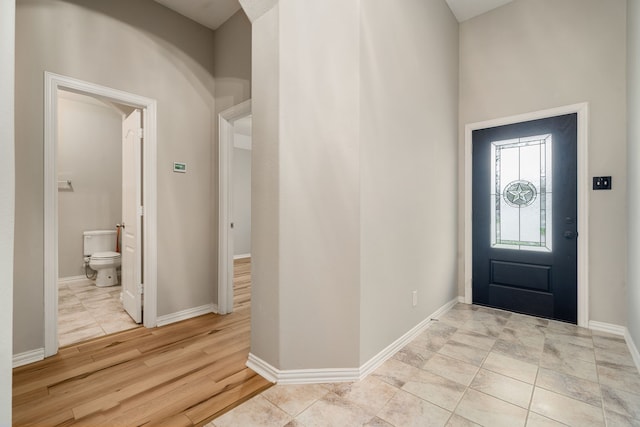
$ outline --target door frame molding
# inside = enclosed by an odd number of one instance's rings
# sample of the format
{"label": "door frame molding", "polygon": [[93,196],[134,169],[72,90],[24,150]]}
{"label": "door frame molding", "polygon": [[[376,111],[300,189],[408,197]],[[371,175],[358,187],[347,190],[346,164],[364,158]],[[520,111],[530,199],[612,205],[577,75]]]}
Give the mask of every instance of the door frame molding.
{"label": "door frame molding", "polygon": [[234,250],[232,234],[230,227],[232,216],[232,180],[233,126],[234,122],[251,114],[252,108],[251,99],[245,101],[219,113],[218,118],[218,139],[219,183],[218,202],[219,207],[218,228],[218,296],[217,313],[226,314],[233,312],[233,254]]}
{"label": "door frame molding", "polygon": [[465,125],[464,168],[464,302],[470,305],[473,301],[472,280],[472,267],[473,263],[472,248],[472,191],[473,187],[472,176],[472,134],[474,130],[482,129],[569,114],[577,113],[577,195],[578,227],[579,237],[577,241],[577,326],[588,327],[589,319],[589,266],[588,262],[589,244],[589,190],[588,167],[588,134],[589,106],[587,102],[559,107],[479,122]]}
{"label": "door frame molding", "polygon": [[44,354],[46,358],[58,352],[57,326],[58,298],[58,200],[57,177],[58,115],[58,90],[65,90],[141,109],[143,114],[144,132],[144,140],[142,157],[144,166],[142,179],[144,191],[143,203],[145,211],[142,221],[145,232],[142,244],[145,261],[143,267],[143,274],[145,279],[143,299],[144,309],[144,327],[156,327],[157,307],[157,117],[157,104],[156,100],[73,78],[45,71],[44,76],[44,265]]}

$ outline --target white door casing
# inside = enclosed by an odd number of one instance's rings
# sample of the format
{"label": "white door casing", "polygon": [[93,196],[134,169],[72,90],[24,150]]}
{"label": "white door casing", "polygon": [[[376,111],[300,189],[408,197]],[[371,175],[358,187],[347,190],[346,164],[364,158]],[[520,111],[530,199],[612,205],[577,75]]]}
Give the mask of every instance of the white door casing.
{"label": "white door casing", "polygon": [[142,219],[141,176],[142,127],[140,110],[136,109],[123,121],[122,131],[122,214],[121,235],[122,243],[121,248],[122,256],[121,275],[123,302],[124,308],[136,323],[142,323],[142,290],[141,265],[142,261],[140,240]]}
{"label": "white door casing", "polygon": [[588,327],[589,319],[589,265],[588,261],[589,245],[589,218],[588,135],[589,105],[585,102],[501,118],[468,124],[465,127],[464,169],[464,301],[468,304],[472,303],[472,268],[473,262],[472,247],[472,134],[474,130],[488,128],[567,114],[578,113],[577,141],[578,212],[578,287],[577,294],[578,326]]}
{"label": "white door casing", "polygon": [[156,132],[157,120],[157,104],[156,100],[50,72],[44,72],[44,124],[44,304],[44,356],[48,357],[58,353],[57,321],[58,301],[58,228],[58,199],[56,153],[57,142],[57,110],[59,90],[66,90],[141,109],[145,130],[144,144],[141,155],[143,165],[142,184],[145,190],[143,195],[145,208],[143,222],[145,232],[141,242],[144,255],[144,269],[141,273],[145,281],[144,304],[144,326],[148,328],[155,327],[157,323],[157,140]]}

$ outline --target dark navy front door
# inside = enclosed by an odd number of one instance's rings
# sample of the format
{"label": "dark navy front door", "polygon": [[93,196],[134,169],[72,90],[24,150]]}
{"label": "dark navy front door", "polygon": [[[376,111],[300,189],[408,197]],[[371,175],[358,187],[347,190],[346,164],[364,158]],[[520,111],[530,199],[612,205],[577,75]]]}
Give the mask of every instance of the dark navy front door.
{"label": "dark navy front door", "polygon": [[576,323],[577,316],[577,114],[561,116],[473,131],[473,303]]}

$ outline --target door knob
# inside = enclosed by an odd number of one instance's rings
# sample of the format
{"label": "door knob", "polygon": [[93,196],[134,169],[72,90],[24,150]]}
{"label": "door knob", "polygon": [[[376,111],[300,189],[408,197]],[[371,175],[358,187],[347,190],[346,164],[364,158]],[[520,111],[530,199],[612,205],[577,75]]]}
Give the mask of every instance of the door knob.
{"label": "door knob", "polygon": [[577,232],[569,231],[565,231],[564,234],[563,234],[566,239],[572,239],[577,237],[578,235],[578,233]]}

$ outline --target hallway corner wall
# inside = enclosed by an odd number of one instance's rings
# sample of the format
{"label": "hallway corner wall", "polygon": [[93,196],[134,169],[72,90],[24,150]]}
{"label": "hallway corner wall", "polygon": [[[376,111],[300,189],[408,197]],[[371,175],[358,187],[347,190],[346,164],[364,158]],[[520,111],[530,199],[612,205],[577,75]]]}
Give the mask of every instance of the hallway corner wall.
{"label": "hallway corner wall", "polygon": [[[457,250],[456,195],[457,165],[458,63],[458,23],[444,1],[406,1],[369,0],[361,2],[360,52],[361,58],[360,97],[361,179],[360,193],[361,269],[360,364],[364,363],[457,296],[456,274]],[[412,291],[417,291],[417,306],[412,305]]]}
{"label": "hallway corner wall", "polygon": [[[456,212],[458,24],[443,0],[428,2],[409,0],[400,6],[383,1],[334,0],[305,5],[293,0],[284,0],[253,23],[254,189],[254,230],[252,248],[258,305],[252,307],[252,354],[280,371],[356,369],[416,326],[436,310],[456,298]],[[419,289],[419,305],[412,310],[411,289]]]}
{"label": "hallway corner wall", "polygon": [[252,234],[251,238],[252,256],[252,299],[254,303],[251,310],[251,353],[273,366],[281,368],[280,317],[280,289],[279,285],[280,261],[279,164],[280,138],[279,115],[280,103],[279,86],[280,82],[279,67],[279,6],[278,4],[253,22],[252,31],[252,182]]}
{"label": "hallway corner wall", "polygon": [[640,194],[637,190],[640,186],[640,0],[628,0],[627,21],[628,25],[627,52],[628,118],[627,122],[628,130],[628,181],[629,195],[628,254],[628,327],[636,348],[640,349],[640,261],[640,220]]}
{"label": "hallway corner wall", "polygon": [[15,1],[1,1],[0,6],[0,73],[3,77],[0,81],[0,425],[9,426],[12,422],[12,377],[13,339],[13,271],[14,237],[15,182],[14,135],[14,58]]}
{"label": "hallway corner wall", "polygon": [[[302,2],[295,0],[281,0],[279,4],[280,21],[279,84],[279,140],[280,288],[280,328],[281,362],[284,369],[333,368],[358,366],[360,295],[360,239],[359,204],[360,176],[358,106],[359,74],[359,0],[324,0],[320,2]],[[254,151],[261,142],[256,139]]]}

